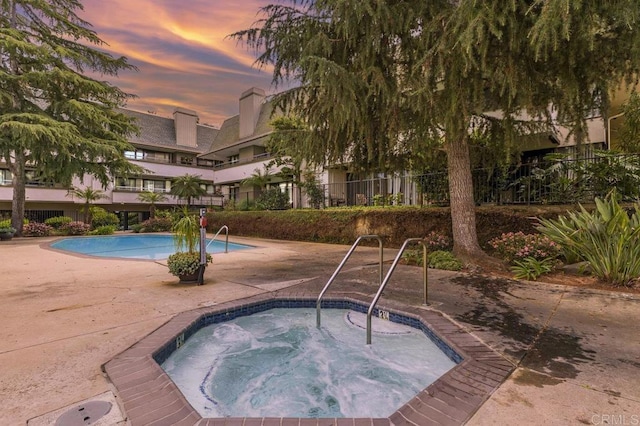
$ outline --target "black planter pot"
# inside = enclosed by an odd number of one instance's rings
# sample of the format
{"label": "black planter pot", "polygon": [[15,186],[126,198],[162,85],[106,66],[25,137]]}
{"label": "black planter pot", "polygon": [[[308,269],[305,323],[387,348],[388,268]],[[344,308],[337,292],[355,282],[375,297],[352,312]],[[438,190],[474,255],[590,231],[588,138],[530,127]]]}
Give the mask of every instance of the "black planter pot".
{"label": "black planter pot", "polygon": [[11,240],[12,239],[14,234],[12,233],[0,233],[0,240],[5,241]]}
{"label": "black planter pot", "polygon": [[197,272],[193,274],[183,275],[179,275],[179,279],[181,283],[193,283],[198,281],[198,276],[199,276],[198,272]]}

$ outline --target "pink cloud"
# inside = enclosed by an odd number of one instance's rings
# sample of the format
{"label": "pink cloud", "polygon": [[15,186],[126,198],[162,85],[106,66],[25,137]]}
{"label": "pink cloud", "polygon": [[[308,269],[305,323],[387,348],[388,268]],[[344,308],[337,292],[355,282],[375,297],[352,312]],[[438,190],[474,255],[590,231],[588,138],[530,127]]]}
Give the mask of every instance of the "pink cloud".
{"label": "pink cloud", "polygon": [[112,83],[131,93],[137,94],[138,98],[129,102],[131,108],[144,111],[153,110],[163,115],[170,115],[176,106],[183,106],[198,111],[202,121],[219,125],[224,119],[237,114],[239,95],[248,88],[254,86],[261,87],[269,91],[270,71],[252,69],[255,58],[254,54],[227,37],[231,33],[251,27],[258,17],[259,8],[271,2],[267,0],[251,0],[240,2],[212,2],[205,0],[193,0],[187,3],[167,0],[85,0],[81,16],[92,24],[93,28],[108,45],[106,49],[115,56],[125,56],[140,69],[137,73],[125,72]]}

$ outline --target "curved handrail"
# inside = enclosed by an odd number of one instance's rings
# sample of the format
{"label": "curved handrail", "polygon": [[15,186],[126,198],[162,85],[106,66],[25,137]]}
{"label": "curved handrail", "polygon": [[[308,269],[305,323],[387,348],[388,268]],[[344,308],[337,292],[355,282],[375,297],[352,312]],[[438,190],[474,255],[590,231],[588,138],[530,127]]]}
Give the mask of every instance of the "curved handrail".
{"label": "curved handrail", "polygon": [[424,291],[424,303],[427,304],[428,292],[427,294],[428,287],[427,266],[428,268],[427,255],[427,249],[426,242],[421,238],[410,238],[405,241],[398,252],[392,264],[380,286],[367,312],[367,344],[371,344],[371,317],[374,309],[380,297],[398,263],[401,258],[402,254],[408,245],[415,242],[421,243],[423,247],[423,269]]}
{"label": "curved handrail", "polygon": [[317,300],[316,306],[317,314],[317,327],[320,327],[321,319],[321,300],[325,293],[328,289],[348,260],[360,242],[365,239],[377,239],[379,244],[379,274],[380,282],[382,285],[383,265],[383,243],[381,238],[377,235],[364,235],[359,237],[358,237],[339,265],[322,290]]}
{"label": "curved handrail", "polygon": [[212,238],[210,242],[208,243],[206,247],[208,247],[218,236],[224,229],[225,231],[226,236],[225,243],[225,253],[228,253],[228,245],[229,233],[229,229],[227,225],[223,225],[216,233]]}

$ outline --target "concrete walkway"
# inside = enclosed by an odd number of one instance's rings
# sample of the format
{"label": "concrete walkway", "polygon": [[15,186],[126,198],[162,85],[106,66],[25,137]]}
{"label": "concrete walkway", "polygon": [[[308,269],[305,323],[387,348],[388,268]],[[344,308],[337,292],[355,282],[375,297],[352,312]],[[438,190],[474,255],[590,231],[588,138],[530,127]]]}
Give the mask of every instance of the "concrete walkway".
{"label": "concrete walkway", "polygon": [[[3,267],[0,283],[0,402],[0,425],[16,425],[112,390],[99,367],[178,313],[195,308],[295,286],[305,290],[319,291],[349,248],[344,246],[235,238],[231,239],[256,245],[257,249],[214,255],[214,263],[207,269],[204,286],[179,284],[162,262],[87,258],[41,248],[54,238],[42,239],[18,239],[0,243],[0,257]],[[540,283],[525,283],[430,270],[429,300],[432,308],[440,311],[484,341],[519,368],[480,409],[468,424],[640,424],[640,339],[637,332],[640,315],[639,296],[588,290]],[[336,282],[335,290],[375,294],[377,249],[360,247]],[[414,304],[421,304],[421,269],[400,265],[384,297]],[[392,259],[393,251],[387,252],[384,259]]]}

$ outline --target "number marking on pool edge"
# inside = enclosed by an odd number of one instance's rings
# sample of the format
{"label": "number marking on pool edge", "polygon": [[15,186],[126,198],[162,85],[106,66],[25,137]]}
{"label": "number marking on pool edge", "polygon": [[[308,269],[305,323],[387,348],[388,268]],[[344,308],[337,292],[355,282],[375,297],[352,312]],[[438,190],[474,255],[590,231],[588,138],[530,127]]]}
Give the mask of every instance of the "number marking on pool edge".
{"label": "number marking on pool edge", "polygon": [[382,310],[378,310],[378,318],[385,320],[389,320],[389,312],[387,311]]}
{"label": "number marking on pool edge", "polygon": [[184,343],[184,333],[181,333],[176,339],[176,349],[180,348]]}

